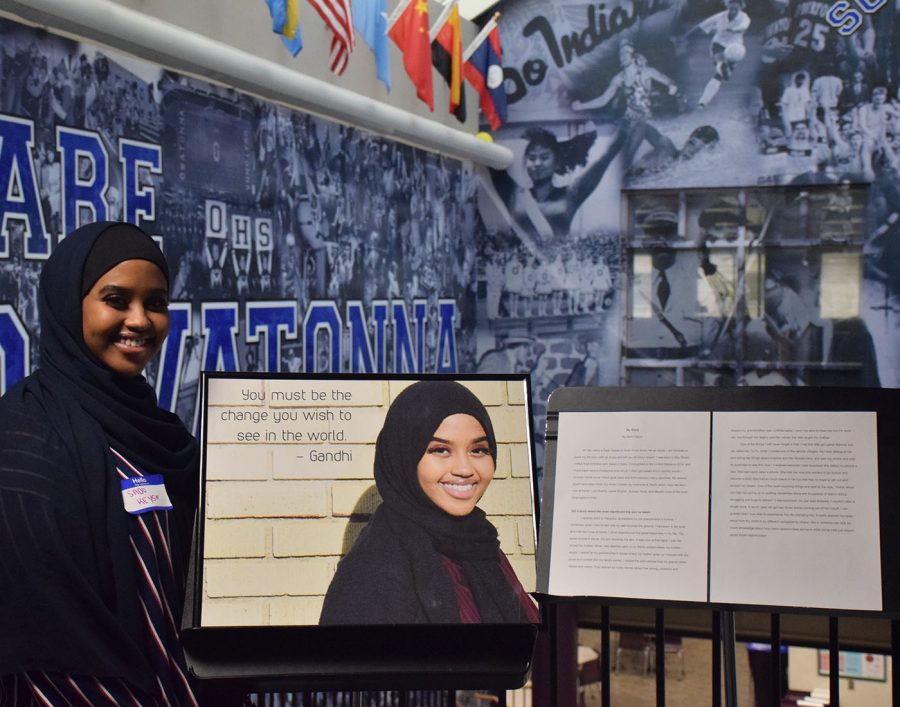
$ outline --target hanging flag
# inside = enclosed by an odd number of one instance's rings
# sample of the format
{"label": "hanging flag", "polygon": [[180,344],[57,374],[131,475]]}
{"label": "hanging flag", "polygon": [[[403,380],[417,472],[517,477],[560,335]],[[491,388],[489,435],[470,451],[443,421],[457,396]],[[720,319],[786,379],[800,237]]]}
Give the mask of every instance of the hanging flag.
{"label": "hanging flag", "polygon": [[387,37],[386,0],[351,0],[354,26],[360,35],[370,48],[375,58],[376,66],[376,75],[385,85],[389,92],[391,87],[389,55]]}
{"label": "hanging flag", "polygon": [[428,5],[426,0],[409,0],[406,4],[405,8],[388,30],[388,35],[402,51],[404,68],[416,87],[417,96],[434,111],[431,54],[429,35]]}
{"label": "hanging flag", "polygon": [[322,18],[333,34],[330,51],[331,57],[331,71],[339,75],[343,73],[349,62],[349,56],[354,47],[354,33],[350,0],[308,0]]}
{"label": "hanging flag", "polygon": [[449,110],[460,122],[464,122],[466,117],[465,98],[463,80],[461,30],[458,4],[454,2],[445,21],[438,29],[431,46],[432,62],[434,66],[445,80],[450,89]]}
{"label": "hanging flag", "polygon": [[464,66],[465,77],[479,93],[481,110],[492,130],[496,130],[507,118],[507,100],[504,84],[504,77],[502,63],[502,52],[498,28],[494,26],[483,41],[473,51]]}
{"label": "hanging flag", "polygon": [[281,36],[284,43],[295,57],[302,48],[302,41],[299,23],[299,0],[266,0],[273,22],[273,31]]}

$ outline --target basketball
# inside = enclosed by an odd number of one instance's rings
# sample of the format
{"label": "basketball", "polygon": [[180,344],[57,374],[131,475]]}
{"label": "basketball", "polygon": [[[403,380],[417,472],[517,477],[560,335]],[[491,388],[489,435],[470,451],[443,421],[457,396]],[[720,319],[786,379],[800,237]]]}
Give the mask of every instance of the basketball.
{"label": "basketball", "polygon": [[725,60],[731,63],[736,63],[742,60],[746,54],[746,50],[743,44],[733,43],[725,47],[723,54]]}

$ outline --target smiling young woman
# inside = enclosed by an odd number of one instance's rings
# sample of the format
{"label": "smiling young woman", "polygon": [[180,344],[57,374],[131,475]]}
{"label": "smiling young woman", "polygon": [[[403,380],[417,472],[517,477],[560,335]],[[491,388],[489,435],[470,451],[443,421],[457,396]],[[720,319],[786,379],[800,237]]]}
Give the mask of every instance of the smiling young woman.
{"label": "smiling young woman", "polygon": [[168,294],[167,281],[157,265],[147,260],[133,259],[121,262],[102,275],[82,300],[82,328],[84,341],[91,353],[112,370],[124,376],[138,376],[160,349],[169,331]]}
{"label": "smiling young woman", "polygon": [[457,382],[445,380],[424,380],[405,388],[391,404],[376,443],[374,471],[375,481],[383,501],[349,552],[344,556],[327,591],[320,620],[320,624],[525,623],[538,621],[536,606],[520,584],[499,543],[497,531],[478,504],[494,477],[498,447],[487,409],[470,390]]}
{"label": "smiling young woman", "polygon": [[417,477],[420,485],[428,498],[439,508],[450,515],[460,517],[469,515],[484,494],[494,475],[495,465],[486,433],[476,418],[466,414],[454,414],[445,418],[435,432],[417,466]]}
{"label": "smiling young woman", "polygon": [[[0,637],[0,704],[123,704],[196,706],[197,702],[188,679],[178,631],[192,518],[196,508],[197,445],[178,417],[158,407],[154,390],[141,374],[168,335],[168,268],[163,254],[150,236],[129,224],[106,222],[80,227],[60,242],[43,268],[40,285],[40,368],[0,398],[0,528]],[[137,504],[135,490],[151,504]]]}

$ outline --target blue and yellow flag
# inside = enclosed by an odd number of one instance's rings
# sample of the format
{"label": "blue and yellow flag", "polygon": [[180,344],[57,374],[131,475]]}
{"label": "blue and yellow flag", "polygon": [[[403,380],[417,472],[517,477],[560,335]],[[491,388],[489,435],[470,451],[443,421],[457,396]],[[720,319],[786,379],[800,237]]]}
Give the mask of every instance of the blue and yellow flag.
{"label": "blue and yellow flag", "polygon": [[299,0],[266,0],[272,17],[274,32],[281,35],[284,43],[295,57],[302,48],[302,41],[299,23]]}

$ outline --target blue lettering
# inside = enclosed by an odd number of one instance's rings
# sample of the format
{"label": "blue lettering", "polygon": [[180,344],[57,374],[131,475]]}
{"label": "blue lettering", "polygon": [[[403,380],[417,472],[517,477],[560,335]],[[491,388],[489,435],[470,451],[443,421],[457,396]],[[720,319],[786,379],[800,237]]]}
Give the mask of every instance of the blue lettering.
{"label": "blue lettering", "polygon": [[[123,172],[123,184],[124,220],[130,223],[139,224],[141,219],[152,221],[156,220],[155,209],[155,187],[150,184],[141,184],[141,170],[146,169],[151,174],[162,174],[162,155],[160,146],[149,143],[120,139],[119,144],[119,157]],[[120,214],[113,214],[114,218],[119,218]]]}
{"label": "blue lettering", "polygon": [[175,411],[181,384],[187,340],[191,332],[191,303],[171,303],[169,307],[170,321],[169,335],[161,350],[155,385],[159,406],[171,412]]}
{"label": "blue lettering", "polygon": [[435,364],[435,371],[441,373],[457,371],[457,358],[454,323],[456,314],[456,304],[454,300],[442,299],[439,303],[439,323],[438,346]]}
{"label": "blue lettering", "polygon": [[0,308],[0,395],[4,394],[12,386],[27,375],[30,358],[30,341],[27,330],[12,306],[4,303]]}
{"label": "blue lettering", "polygon": [[[350,332],[350,348],[349,364],[351,372],[356,373],[362,372],[369,373],[374,372],[373,355],[368,335],[363,307],[361,301],[348,301],[346,307],[346,314],[347,322]],[[384,370],[380,367],[379,372]]]}
{"label": "blue lettering", "polygon": [[341,343],[342,325],[336,305],[333,301],[313,301],[307,310],[304,322],[304,356],[306,372],[316,372],[320,369],[316,365],[317,334],[320,330],[324,330],[329,334],[330,354],[330,372],[341,372]]}
{"label": "blue lettering", "polygon": [[234,302],[212,302],[201,304],[201,324],[205,340],[204,352],[202,358],[203,370],[238,371],[236,338],[238,330],[238,304]]}
{"label": "blue lettering", "polygon": [[85,219],[84,223],[106,220],[108,216],[108,207],[104,194],[109,183],[108,166],[108,158],[105,147],[96,133],[60,126],[57,130],[57,145],[61,158],[62,180],[62,233],[68,233],[81,225],[80,213],[82,209],[87,209],[91,214],[90,218]]}
{"label": "blue lettering", "polygon": [[386,371],[386,325],[388,305],[386,301],[382,300],[375,300],[373,303],[373,312],[372,316],[375,328],[376,346],[376,371],[381,372]]}
{"label": "blue lettering", "polygon": [[858,5],[868,14],[871,14],[877,11],[885,4],[886,0],[874,0],[874,2],[867,0],[855,0]]}
{"label": "blue lettering", "polygon": [[16,220],[24,224],[23,238],[26,259],[45,259],[49,257],[51,245],[39,199],[39,195],[32,157],[34,126],[32,121],[8,116],[0,116],[0,257],[8,258],[10,254],[10,220]]}
{"label": "blue lettering", "polygon": [[424,371],[425,318],[427,309],[427,300],[415,300],[413,306],[416,329],[416,348],[415,359],[413,356],[412,341],[405,303],[402,301],[394,302],[392,307],[394,336],[394,372],[399,373],[407,372],[416,373]]}
{"label": "blue lettering", "polygon": [[274,302],[246,302],[246,342],[254,343],[259,341],[261,332],[265,334],[264,350],[265,370],[272,372],[280,370],[281,354],[281,333],[288,339],[297,339],[297,324],[298,314],[296,301]]}
{"label": "blue lettering", "polygon": [[860,12],[851,8],[850,4],[845,0],[838,0],[838,2],[834,3],[829,10],[826,17],[827,22],[833,27],[837,29],[839,34],[847,36],[855,32],[862,22],[862,16]]}

